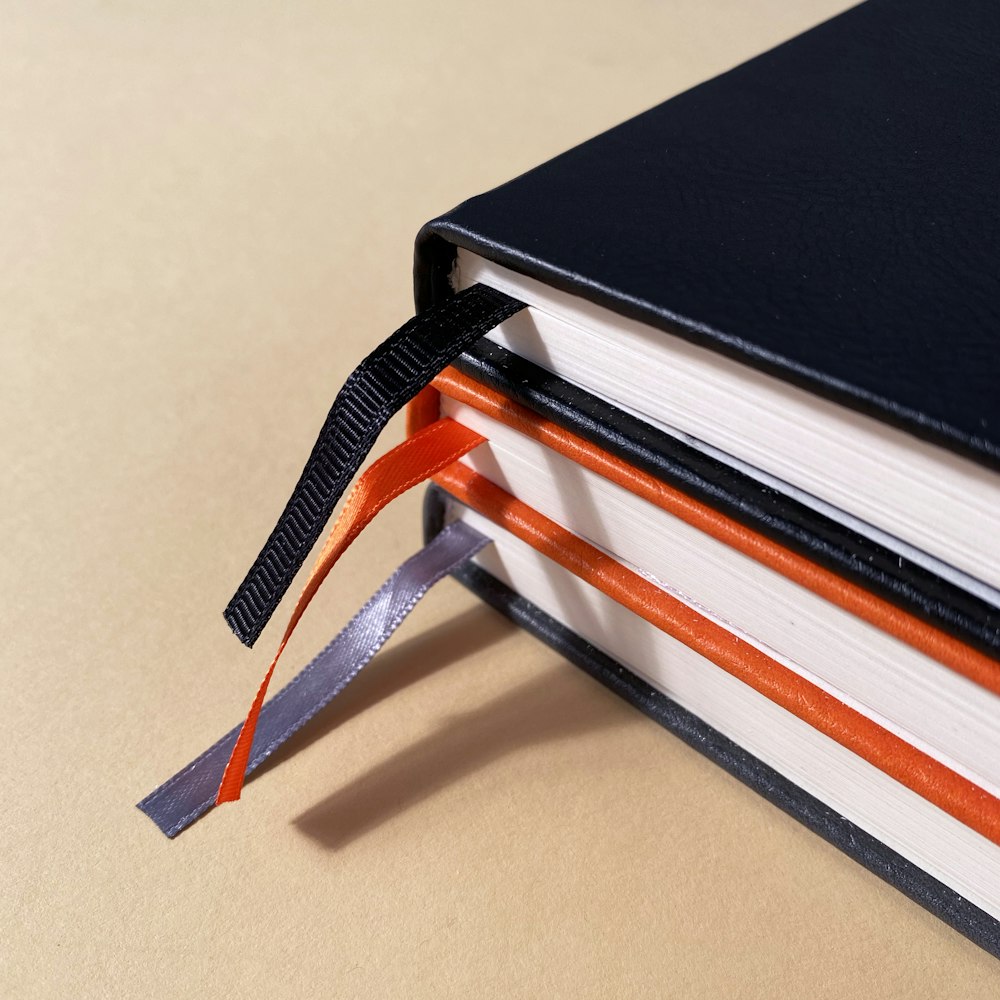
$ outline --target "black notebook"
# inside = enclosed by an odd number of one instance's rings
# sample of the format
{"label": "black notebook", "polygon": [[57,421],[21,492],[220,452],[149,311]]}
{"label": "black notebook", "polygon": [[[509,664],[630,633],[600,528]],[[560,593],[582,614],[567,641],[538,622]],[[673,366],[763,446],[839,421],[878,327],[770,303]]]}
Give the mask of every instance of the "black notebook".
{"label": "black notebook", "polygon": [[876,584],[949,627],[947,607],[965,605],[955,625],[965,639],[996,648],[1000,577],[1000,374],[993,343],[1000,312],[1000,114],[1000,9],[988,2],[871,0],[782,46],[646,112],[428,224],[418,240],[415,281],[420,308],[476,281],[492,285],[533,306],[490,338],[568,382],[668,432],[895,554],[902,564]]}
{"label": "black notebook", "polygon": [[1000,302],[998,170],[1000,9],[986,2],[873,0],[586,143],[426,225],[417,239],[415,279],[418,313],[359,365],[338,395],[284,513],[225,613],[236,634],[253,644],[381,428],[396,409],[412,400],[409,438],[367,469],[346,503],[290,619],[286,637],[338,556],[384,503],[432,476],[427,547],[404,564],[320,656],[262,708],[272,664],[244,724],[142,802],[142,806],[171,837],[216,802],[238,799],[245,774],[348,683],[426,590],[452,568],[481,595],[724,766],[990,950],[1000,955],[1000,374],[992,346]]}
{"label": "black notebook", "polygon": [[[994,679],[972,699],[988,721],[1000,664],[1000,369],[993,346],[1000,308],[1000,7],[982,2],[956,6],[935,0],[871,0],[835,19],[586,143],[427,224],[417,239],[415,277],[417,309],[425,309],[472,285],[483,284],[528,304],[457,359],[458,371],[813,564],[915,620]],[[504,584],[486,556],[459,574],[463,582],[790,812],[995,953],[1000,953],[1000,933],[993,890],[957,892],[947,876],[930,875],[920,856],[887,848],[897,816],[856,823],[780,769],[769,766],[739,737],[726,735],[649,683],[642,652],[629,662],[623,632],[638,628],[607,604],[594,604],[585,629],[573,627],[570,582],[555,566],[535,570],[550,610]],[[465,514],[441,492],[432,494],[427,531]],[[1000,857],[999,843],[976,833],[967,850],[982,851],[984,879]],[[473,515],[470,523],[500,539],[504,531]],[[966,884],[981,870],[964,855]],[[977,807],[993,816],[991,790]],[[595,523],[616,515],[600,507]]]}

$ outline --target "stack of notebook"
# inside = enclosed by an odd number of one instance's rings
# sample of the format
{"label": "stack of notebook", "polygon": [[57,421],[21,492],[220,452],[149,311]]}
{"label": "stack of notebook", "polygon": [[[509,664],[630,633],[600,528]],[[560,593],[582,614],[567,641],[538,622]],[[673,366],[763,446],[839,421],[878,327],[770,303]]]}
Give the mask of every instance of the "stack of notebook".
{"label": "stack of notebook", "polygon": [[528,305],[467,351],[410,408],[411,431],[445,414],[488,440],[438,477],[427,503],[427,532],[460,519],[495,541],[458,574],[473,589],[803,821],[993,951],[1000,950],[1000,331],[1000,18],[994,5],[872,0],[805,35],[641,115],[427,225],[417,242],[417,306],[424,308],[479,283]]}
{"label": "stack of notebook", "polygon": [[417,316],[363,361],[339,394],[287,508],[227,610],[227,621],[248,645],[259,636],[390,413],[410,399],[410,438],[366,471],[339,518],[288,624],[285,639],[342,550],[392,497],[437,472],[427,503],[428,546],[400,568],[332,643],[269,703],[263,703],[273,663],[245,722],[140,804],[170,837],[218,802],[238,799],[244,777],[353,678],[426,590],[450,570],[483,597],[784,809],[1000,956],[1000,360],[1000,7],[990,2],[871,1],[586,143],[427,225],[417,239]]}

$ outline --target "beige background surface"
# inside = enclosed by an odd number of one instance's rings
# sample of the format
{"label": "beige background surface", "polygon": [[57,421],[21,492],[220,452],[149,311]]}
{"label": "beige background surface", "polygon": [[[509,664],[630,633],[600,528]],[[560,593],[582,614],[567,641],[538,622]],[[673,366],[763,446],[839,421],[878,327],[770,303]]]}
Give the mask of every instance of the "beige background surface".
{"label": "beige background surface", "polygon": [[[2,468],[2,895],[0,905],[0,995],[14,997],[339,997],[996,996],[1000,965],[446,581],[424,603],[368,673],[230,806],[169,843],[132,804],[241,716],[272,650],[271,632],[249,653],[230,636],[219,614],[280,508],[337,388],[357,359],[410,314],[411,241],[421,222],[456,203],[836,12],[840,0],[689,0],[601,3],[133,3],[0,5],[0,273]],[[419,541],[417,496],[401,500],[364,535],[311,609],[282,667],[287,679]]]}

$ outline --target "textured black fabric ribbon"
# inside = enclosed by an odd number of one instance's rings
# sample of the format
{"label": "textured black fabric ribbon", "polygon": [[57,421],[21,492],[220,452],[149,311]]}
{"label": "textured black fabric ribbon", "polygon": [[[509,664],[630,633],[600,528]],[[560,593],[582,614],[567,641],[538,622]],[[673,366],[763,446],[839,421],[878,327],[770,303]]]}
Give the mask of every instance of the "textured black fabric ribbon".
{"label": "textured black fabric ribbon", "polygon": [[321,533],[336,504],[389,419],[473,342],[524,307],[523,303],[479,283],[415,316],[389,337],[355,368],[338,394],[287,505],[261,551],[223,614],[240,641],[252,647]]}

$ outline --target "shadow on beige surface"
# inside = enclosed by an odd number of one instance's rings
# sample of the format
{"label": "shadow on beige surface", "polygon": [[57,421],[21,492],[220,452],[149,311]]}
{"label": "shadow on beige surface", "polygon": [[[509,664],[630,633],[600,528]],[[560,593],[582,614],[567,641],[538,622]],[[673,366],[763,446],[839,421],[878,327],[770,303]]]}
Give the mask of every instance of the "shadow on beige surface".
{"label": "shadow on beige surface", "polygon": [[292,737],[248,778],[249,783],[328,734],[341,725],[385,700],[456,662],[482,651],[515,633],[515,626],[485,605],[468,610],[394,646],[381,651],[367,668],[313,721]]}
{"label": "shadow on beige surface", "polygon": [[439,729],[385,760],[295,819],[297,829],[329,850],[340,849],[455,782],[522,748],[630,724],[624,713],[609,713],[604,698],[593,698],[588,686],[560,684],[549,674],[524,683],[473,710],[447,717]]}

